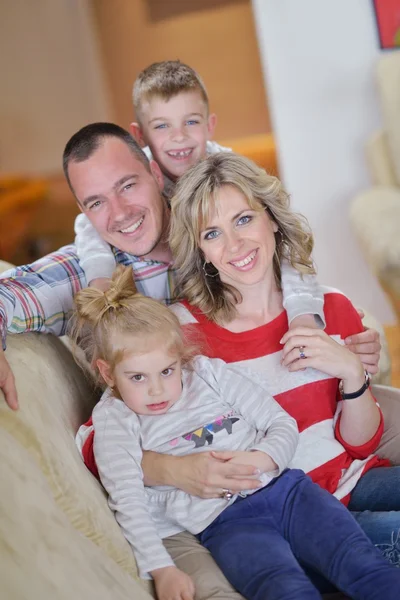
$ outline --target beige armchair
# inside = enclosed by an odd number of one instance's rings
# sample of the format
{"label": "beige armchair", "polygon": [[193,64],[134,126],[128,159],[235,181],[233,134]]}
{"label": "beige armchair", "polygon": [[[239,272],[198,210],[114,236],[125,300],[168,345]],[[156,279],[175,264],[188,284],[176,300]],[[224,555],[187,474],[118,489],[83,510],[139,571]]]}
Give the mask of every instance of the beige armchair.
{"label": "beige armchair", "polygon": [[366,154],[373,185],[370,189],[359,194],[352,202],[350,212],[351,224],[370,268],[374,272],[392,304],[400,322],[400,52],[395,52],[381,56],[378,64],[377,77],[383,117],[383,129],[373,134],[367,143]]}

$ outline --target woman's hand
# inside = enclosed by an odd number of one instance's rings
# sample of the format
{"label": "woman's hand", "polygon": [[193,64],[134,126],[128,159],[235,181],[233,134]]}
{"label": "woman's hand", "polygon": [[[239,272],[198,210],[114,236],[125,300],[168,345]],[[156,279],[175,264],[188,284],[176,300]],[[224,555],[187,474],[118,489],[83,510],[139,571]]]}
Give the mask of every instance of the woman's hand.
{"label": "woman's hand", "polygon": [[154,580],[158,600],[193,600],[195,592],[195,590],[193,582],[189,575],[180,570],[177,567],[172,566],[153,570],[151,574]]}
{"label": "woman's hand", "polygon": [[[347,347],[341,345],[328,336],[324,331],[306,328],[299,328],[289,331],[284,335],[281,341],[284,346],[283,351],[282,364],[288,367],[289,371],[298,371],[308,367],[316,369],[331,376],[343,380],[345,388],[356,390],[360,388],[364,381],[364,370],[360,358],[355,354],[349,351]],[[304,354],[305,358],[300,358],[300,347]]]}
{"label": "woman's hand", "polygon": [[229,464],[250,465],[256,468],[260,474],[276,470],[278,466],[269,455],[264,452],[257,450],[251,450],[249,451],[222,451],[212,452],[213,456],[221,460],[229,461]]}
{"label": "woman's hand", "polygon": [[225,459],[223,455],[228,453],[214,452],[203,452],[180,457],[176,461],[174,469],[174,486],[190,494],[204,498],[220,498],[226,488],[233,493],[261,487],[261,483],[258,478],[259,468],[254,466],[251,462],[232,461],[230,457]]}

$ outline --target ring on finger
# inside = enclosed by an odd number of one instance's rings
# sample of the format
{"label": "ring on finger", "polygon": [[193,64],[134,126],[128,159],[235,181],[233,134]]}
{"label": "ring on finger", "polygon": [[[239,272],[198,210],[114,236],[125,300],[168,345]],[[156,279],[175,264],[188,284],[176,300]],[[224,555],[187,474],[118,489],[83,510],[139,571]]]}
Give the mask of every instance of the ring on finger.
{"label": "ring on finger", "polygon": [[228,501],[232,499],[233,495],[233,493],[228,489],[222,489],[221,497],[226,500]]}
{"label": "ring on finger", "polygon": [[305,353],[304,350],[305,352],[305,347],[303,346],[302,346],[298,347],[298,348],[300,356],[300,359],[305,359],[306,357]]}

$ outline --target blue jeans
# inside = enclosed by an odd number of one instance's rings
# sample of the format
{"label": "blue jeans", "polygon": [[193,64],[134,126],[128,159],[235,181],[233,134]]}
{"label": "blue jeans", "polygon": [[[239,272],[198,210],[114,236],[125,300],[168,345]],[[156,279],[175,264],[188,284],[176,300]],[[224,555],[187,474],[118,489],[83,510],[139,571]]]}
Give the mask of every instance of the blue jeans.
{"label": "blue jeans", "polygon": [[351,499],[348,508],[363,530],[375,545],[392,564],[400,568],[400,466],[382,467],[371,469],[358,482],[351,495]]}
{"label": "blue jeans", "polygon": [[239,498],[219,515],[197,538],[209,551],[229,581],[247,600],[305,600],[320,599],[321,595],[300,566],[299,561],[320,573],[353,599],[368,600],[398,600],[400,585],[400,570],[393,568],[369,540],[346,508],[330,494],[315,484],[301,470],[287,470],[265,488],[243,499]]}

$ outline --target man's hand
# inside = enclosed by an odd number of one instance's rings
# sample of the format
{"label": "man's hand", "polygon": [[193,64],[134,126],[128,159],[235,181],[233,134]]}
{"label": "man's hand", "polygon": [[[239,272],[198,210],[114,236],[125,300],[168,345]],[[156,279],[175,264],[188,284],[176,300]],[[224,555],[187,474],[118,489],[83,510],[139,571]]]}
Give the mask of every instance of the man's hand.
{"label": "man's hand", "polygon": [[189,575],[173,566],[153,570],[151,574],[153,577],[155,584],[158,600],[193,600],[195,591],[193,582]]}
{"label": "man's hand", "polygon": [[345,343],[348,349],[352,351],[353,353],[358,355],[364,367],[369,373],[374,374],[378,373],[379,369],[379,362],[381,347],[379,333],[375,330],[366,328],[363,332],[350,336],[345,339]]}
{"label": "man's hand", "polygon": [[8,405],[12,410],[16,410],[19,408],[14,376],[8,363],[5,357],[5,355],[2,349],[0,349],[0,387],[5,395],[5,399]]}

